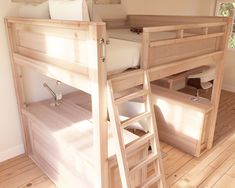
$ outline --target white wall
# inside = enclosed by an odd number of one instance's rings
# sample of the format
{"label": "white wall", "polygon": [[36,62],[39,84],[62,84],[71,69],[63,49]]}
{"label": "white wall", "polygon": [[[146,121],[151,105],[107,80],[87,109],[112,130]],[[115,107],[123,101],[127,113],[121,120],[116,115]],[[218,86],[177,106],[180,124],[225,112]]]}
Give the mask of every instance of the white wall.
{"label": "white wall", "polygon": [[18,5],[10,2],[10,0],[1,0],[0,3],[0,76],[0,134],[0,162],[7,159],[24,152],[22,141],[18,114],[14,89],[12,75],[10,65],[9,55],[6,36],[5,32],[4,19],[5,15],[17,15],[17,11]]}
{"label": "white wall", "polygon": [[124,0],[128,14],[144,14],[173,15],[209,15],[211,12],[211,8],[215,6],[213,4],[214,0],[178,0],[176,1],[168,0]]}
{"label": "white wall", "polygon": [[199,11],[199,5],[198,0],[176,0],[178,1],[167,0],[126,0],[126,3],[128,14],[161,14],[176,15],[174,14],[183,15],[197,15]]}

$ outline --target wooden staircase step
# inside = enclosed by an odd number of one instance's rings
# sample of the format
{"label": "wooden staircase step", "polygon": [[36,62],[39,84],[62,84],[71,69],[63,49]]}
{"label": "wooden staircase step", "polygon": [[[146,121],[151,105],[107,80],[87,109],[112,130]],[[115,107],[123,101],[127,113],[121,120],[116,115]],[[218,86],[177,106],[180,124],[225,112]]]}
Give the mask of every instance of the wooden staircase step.
{"label": "wooden staircase step", "polygon": [[150,177],[143,183],[143,184],[135,188],[149,188],[149,186],[154,185],[152,184],[156,183],[161,180],[162,176],[160,175],[154,175]]}
{"label": "wooden staircase step", "polygon": [[[140,188],[150,186],[159,180],[161,188],[165,188],[165,179],[161,156],[158,134],[154,110],[151,100],[151,90],[148,71],[142,71],[132,74],[126,74],[125,79],[122,77],[117,77],[108,81],[108,108],[110,119],[111,124],[113,129],[113,134],[115,138],[117,146],[116,153],[122,185],[122,187],[127,188],[132,188],[137,187],[141,184]],[[145,108],[145,112],[143,112],[123,121],[120,120],[120,116],[118,106],[120,104],[140,97],[144,97]],[[148,126],[148,133],[147,133],[138,139],[125,146],[122,133],[123,129],[138,122],[145,119]],[[134,152],[140,147],[146,144],[152,147],[152,154],[148,154],[148,151],[144,152],[142,157],[137,161],[135,165],[130,165],[127,157],[129,153]],[[135,182],[131,179],[135,172],[139,172],[144,175],[147,175],[147,169],[148,165],[153,162],[156,169],[159,169],[149,178],[143,177],[141,182]],[[118,92],[130,89],[142,83],[143,88],[136,92],[117,98],[114,98],[115,94],[121,94]]]}
{"label": "wooden staircase step", "polygon": [[159,159],[159,155],[157,154],[151,153],[153,154],[150,154],[147,158],[142,160],[137,164],[131,167],[130,170],[130,174],[132,174],[138,170],[139,170],[145,166],[152,162],[154,162],[154,161]]}
{"label": "wooden staircase step", "polygon": [[143,145],[152,139],[154,139],[154,134],[152,133],[148,133],[138,139],[130,143],[126,146],[126,152],[129,153],[133,152],[134,151],[139,147]]}
{"label": "wooden staircase step", "polygon": [[117,105],[123,103],[137,98],[140,97],[147,95],[149,92],[148,90],[140,90],[142,91],[138,91],[122,97],[115,99],[114,103]]}
{"label": "wooden staircase step", "polygon": [[151,117],[152,113],[151,115],[151,112],[145,112],[140,114],[139,114],[135,116],[134,117],[121,122],[121,128],[125,128],[133,124],[138,122],[143,119],[150,117]]}

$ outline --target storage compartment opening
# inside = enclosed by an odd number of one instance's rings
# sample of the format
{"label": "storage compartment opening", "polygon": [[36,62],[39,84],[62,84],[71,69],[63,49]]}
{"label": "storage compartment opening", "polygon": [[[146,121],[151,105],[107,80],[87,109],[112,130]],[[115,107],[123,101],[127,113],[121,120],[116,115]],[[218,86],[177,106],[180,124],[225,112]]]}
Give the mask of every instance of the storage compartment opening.
{"label": "storage compartment opening", "polygon": [[200,67],[192,69],[160,79],[152,82],[151,84],[170,89],[176,91],[184,93],[192,96],[191,99],[195,101],[198,100],[204,100],[206,99],[211,100],[212,89],[213,85],[213,81],[215,78],[215,70],[214,66],[200,66]]}

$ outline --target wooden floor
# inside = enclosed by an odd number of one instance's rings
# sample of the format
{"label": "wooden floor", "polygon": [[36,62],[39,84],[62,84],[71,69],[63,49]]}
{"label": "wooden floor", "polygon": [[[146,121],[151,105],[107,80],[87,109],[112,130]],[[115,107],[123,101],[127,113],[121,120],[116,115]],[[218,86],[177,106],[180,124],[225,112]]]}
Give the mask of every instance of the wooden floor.
{"label": "wooden floor", "polygon": [[[203,188],[207,188],[211,187],[216,188],[235,188],[235,94],[223,91],[220,105],[215,137],[215,147],[210,151],[199,158],[195,158],[172,147],[164,143],[161,143],[161,148],[167,155],[163,160],[168,186],[174,188],[189,188],[194,187]],[[0,188],[25,188],[29,187],[38,188],[55,188],[55,186],[41,170],[27,157],[22,156],[0,164]]]}

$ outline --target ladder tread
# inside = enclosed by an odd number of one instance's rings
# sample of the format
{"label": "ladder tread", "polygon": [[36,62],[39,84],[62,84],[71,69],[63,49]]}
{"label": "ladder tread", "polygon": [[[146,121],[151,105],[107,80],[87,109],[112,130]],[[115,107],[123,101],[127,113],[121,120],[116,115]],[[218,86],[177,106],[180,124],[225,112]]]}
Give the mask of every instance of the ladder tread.
{"label": "ladder tread", "polygon": [[[115,78],[108,81],[108,108],[110,119],[112,125],[114,137],[117,145],[116,153],[119,170],[122,184],[123,187],[130,188],[134,187],[141,188],[146,188],[157,183],[163,187],[165,187],[165,178],[164,171],[162,167],[162,161],[160,151],[159,141],[156,129],[155,116],[153,105],[151,102],[151,90],[149,78],[149,72],[144,70],[137,73],[131,74],[127,74],[122,77],[119,76]],[[118,108],[120,104],[139,98],[144,96],[145,111],[141,113],[135,115],[123,121],[120,120],[119,108]],[[124,141],[123,135],[122,131],[127,127],[145,119],[148,123],[148,132],[142,136],[131,142],[125,146]],[[154,162],[155,170],[157,169],[153,175],[147,178],[137,185],[137,182],[133,182],[131,178],[137,172],[142,174],[144,179],[145,178],[147,166]],[[146,146],[138,161],[133,165],[129,164],[128,157],[127,159],[128,154],[133,153],[138,150],[142,146]],[[138,88],[138,91],[132,91],[127,94],[120,96],[120,91],[130,90],[136,86],[138,86],[143,84],[143,88]],[[147,146],[151,144],[152,148],[152,153],[149,153]],[[115,94],[119,94],[120,97],[115,98]],[[128,81],[127,85],[126,83],[127,79]]]}
{"label": "ladder tread", "polygon": [[125,128],[133,124],[134,123],[135,123],[143,119],[150,117],[152,115],[151,112],[146,112],[139,114],[131,118],[121,122],[121,127],[124,128]]}
{"label": "ladder tread", "polygon": [[143,167],[156,160],[159,159],[159,154],[151,153],[153,154],[148,155],[148,157],[147,157],[139,162],[139,163],[133,166],[129,169],[130,174],[132,174]]}
{"label": "ladder tread", "polygon": [[162,176],[157,174],[154,175],[150,177],[146,180],[144,182],[142,185],[135,187],[138,188],[147,188],[153,184],[161,180]]}
{"label": "ladder tread", "polygon": [[146,89],[144,90],[138,91],[125,96],[123,96],[114,100],[115,104],[118,104],[126,102],[136,98],[144,96],[148,94],[149,92],[150,91]]}
{"label": "ladder tread", "polygon": [[155,134],[154,136],[154,133],[148,133],[138,139],[130,143],[126,146],[126,152],[129,153],[130,153],[136,150],[138,147],[143,145],[149,141],[154,138]]}

